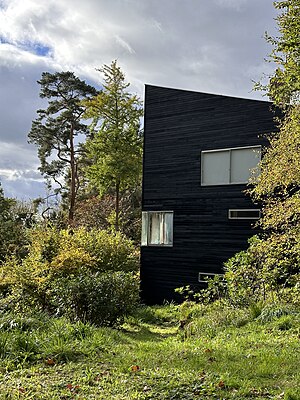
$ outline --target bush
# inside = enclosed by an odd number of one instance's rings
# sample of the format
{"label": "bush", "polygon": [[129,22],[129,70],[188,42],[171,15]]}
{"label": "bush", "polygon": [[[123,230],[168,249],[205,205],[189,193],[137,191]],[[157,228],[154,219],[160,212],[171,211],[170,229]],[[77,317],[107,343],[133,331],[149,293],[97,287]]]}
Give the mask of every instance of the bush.
{"label": "bush", "polygon": [[242,309],[229,306],[224,300],[219,300],[207,305],[197,304],[192,301],[184,301],[179,307],[180,318],[179,323],[179,328],[183,338],[186,339],[194,335],[200,337],[212,338],[229,327],[241,327],[245,325],[253,319],[250,310],[246,308],[242,308]]}
{"label": "bush", "polygon": [[74,273],[82,267],[93,268],[94,271],[106,271],[111,270],[116,271],[120,270],[127,271],[134,271],[138,270],[139,261],[138,256],[132,241],[119,232],[115,233],[111,233],[107,231],[100,231],[94,230],[88,231],[84,228],[80,228],[72,230],[60,230],[54,228],[36,229],[31,231],[31,244],[29,257],[34,257],[36,261],[42,261],[43,264],[49,264],[50,268],[54,269],[56,274],[67,272],[71,269]]}
{"label": "bush", "polygon": [[135,249],[132,242],[120,233],[112,234],[105,231],[88,231],[82,228],[70,231],[51,228],[40,228],[31,230],[31,242],[28,255],[21,261],[13,257],[0,266],[0,309],[5,310],[26,311],[33,307],[40,310],[47,311],[51,314],[55,313],[66,314],[73,318],[100,324],[114,323],[130,310],[137,303],[138,293],[138,282],[135,274],[138,269],[138,254]]}
{"label": "bush", "polygon": [[265,305],[266,306],[262,309],[260,314],[257,319],[262,323],[267,323],[278,319],[284,317],[289,316],[293,316],[299,314],[299,313],[295,308],[288,305],[273,303]]}
{"label": "bush", "polygon": [[300,248],[293,238],[283,235],[273,235],[266,239],[261,239],[255,236],[249,240],[249,246],[247,250],[238,253],[225,263],[225,278],[227,285],[227,293],[231,302],[238,305],[246,305],[263,301],[274,301],[278,299],[283,301],[295,303],[299,302],[300,284]]}
{"label": "bush", "polygon": [[212,278],[207,278],[206,283],[207,281],[207,288],[199,290],[199,287],[193,287],[189,285],[181,287],[175,289],[175,293],[178,293],[185,301],[189,301],[197,303],[208,304],[221,299],[225,297],[227,293],[227,284],[225,280],[223,275],[216,275]]}
{"label": "bush", "polygon": [[74,233],[72,239],[77,246],[82,246],[84,250],[90,254],[95,259],[95,270],[100,271],[109,271],[107,270],[116,271],[137,271],[139,267],[139,260],[138,253],[135,248],[133,242],[120,232],[112,233],[103,230],[101,231],[93,230],[87,233],[87,231],[81,228]]}
{"label": "bush", "polygon": [[123,320],[124,316],[131,312],[138,305],[139,299],[139,281],[136,274],[128,272],[120,271],[116,272],[98,273],[94,275],[80,274],[81,275],[56,280],[52,283],[51,298],[59,314],[66,315],[73,320],[80,320],[84,322],[88,321],[96,325],[113,325]]}
{"label": "bush", "polygon": [[207,288],[199,291],[189,286],[179,288],[174,291],[183,296],[185,300],[190,300],[206,304],[224,298],[232,305],[240,307],[247,306],[253,307],[253,309],[257,314],[258,310],[254,310],[255,306],[271,303],[278,301],[287,304],[300,305],[300,233],[298,236],[295,229],[293,235],[283,234],[273,234],[266,238],[259,238],[257,235],[249,239],[249,246],[247,250],[237,253],[225,263],[224,268],[225,272],[224,276],[218,276],[208,280]]}

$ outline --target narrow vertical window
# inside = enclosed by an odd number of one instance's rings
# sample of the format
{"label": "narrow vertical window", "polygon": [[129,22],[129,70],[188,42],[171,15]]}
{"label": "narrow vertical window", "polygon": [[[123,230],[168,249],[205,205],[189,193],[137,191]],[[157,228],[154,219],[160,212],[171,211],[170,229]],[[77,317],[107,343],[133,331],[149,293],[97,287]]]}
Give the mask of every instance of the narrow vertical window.
{"label": "narrow vertical window", "polygon": [[162,244],[163,242],[163,215],[160,213],[150,213],[149,216],[149,239],[148,243],[151,245],[155,245]]}
{"label": "narrow vertical window", "polygon": [[173,246],[173,212],[167,211],[169,212],[154,212],[151,211],[147,212],[142,212],[142,233],[141,246]]}
{"label": "narrow vertical window", "polygon": [[172,245],[173,243],[173,213],[165,213],[164,220],[164,244],[168,245]]}
{"label": "narrow vertical window", "polygon": [[142,226],[141,241],[141,245],[143,246],[147,246],[147,241],[148,219],[148,212],[142,212]]}

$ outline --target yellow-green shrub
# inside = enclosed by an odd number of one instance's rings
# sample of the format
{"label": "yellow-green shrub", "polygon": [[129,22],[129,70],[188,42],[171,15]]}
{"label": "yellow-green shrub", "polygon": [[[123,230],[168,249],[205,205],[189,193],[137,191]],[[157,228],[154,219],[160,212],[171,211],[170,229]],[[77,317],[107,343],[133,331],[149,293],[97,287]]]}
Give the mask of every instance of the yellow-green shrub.
{"label": "yellow-green shrub", "polygon": [[[104,231],[88,231],[82,228],[70,231],[51,228],[40,228],[31,230],[30,238],[31,242],[28,255],[20,261],[15,258],[10,259],[0,266],[0,293],[2,305],[6,307],[22,309],[35,306],[41,309],[56,313],[58,294],[53,283],[63,291],[64,285],[67,293],[70,288],[68,283],[72,281],[79,291],[81,286],[85,287],[84,292],[95,289],[92,283],[96,281],[100,284],[97,286],[98,296],[93,297],[93,308],[97,302],[102,303],[101,292],[105,293],[107,302],[114,302],[113,296],[117,294],[117,286],[121,288],[118,298],[124,297],[125,302],[133,298],[126,291],[130,286],[130,291],[135,290],[138,297],[138,284],[136,284],[136,272],[138,268],[138,255],[131,241],[120,233],[114,234]],[[68,310],[72,308],[68,303],[66,296],[62,296],[60,302],[60,310]],[[108,288],[109,273],[115,283],[114,288],[111,292],[100,288],[101,284]],[[128,284],[126,286],[119,275],[113,275],[113,272],[119,272],[126,273],[123,277]],[[100,278],[105,273],[106,279]],[[63,300],[66,306],[61,306]],[[123,308],[119,307],[121,314]],[[124,307],[128,310],[131,307]],[[129,284],[132,279],[132,285]]]}
{"label": "yellow-green shrub", "polygon": [[79,247],[77,248],[71,247],[60,252],[53,258],[50,264],[51,273],[54,275],[77,274],[82,268],[87,269],[94,269],[96,262],[95,258],[88,253],[83,249]]}
{"label": "yellow-green shrub", "polygon": [[249,240],[249,246],[247,250],[238,253],[225,263],[225,277],[227,285],[228,295],[232,302],[239,304],[247,304],[260,301],[281,299],[286,301],[295,303],[299,302],[299,298],[300,288],[299,284],[300,274],[300,236],[298,231],[297,235],[279,234],[272,234],[267,239],[259,238],[255,236]]}

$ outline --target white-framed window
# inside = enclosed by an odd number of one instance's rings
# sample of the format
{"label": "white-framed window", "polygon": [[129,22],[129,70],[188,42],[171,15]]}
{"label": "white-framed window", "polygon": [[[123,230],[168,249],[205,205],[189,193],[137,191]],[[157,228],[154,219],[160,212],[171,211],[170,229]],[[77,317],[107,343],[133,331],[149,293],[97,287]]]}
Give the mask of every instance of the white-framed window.
{"label": "white-framed window", "polygon": [[260,209],[229,209],[228,212],[228,218],[231,219],[259,219],[260,217]]}
{"label": "white-framed window", "polygon": [[201,151],[201,186],[215,185],[236,184],[242,184],[247,183],[251,175],[253,169],[257,166],[261,159],[261,146],[250,146],[244,147],[231,148],[216,150]]}
{"label": "white-framed window", "polygon": [[173,246],[173,211],[143,211],[142,214],[142,229],[141,246]]}

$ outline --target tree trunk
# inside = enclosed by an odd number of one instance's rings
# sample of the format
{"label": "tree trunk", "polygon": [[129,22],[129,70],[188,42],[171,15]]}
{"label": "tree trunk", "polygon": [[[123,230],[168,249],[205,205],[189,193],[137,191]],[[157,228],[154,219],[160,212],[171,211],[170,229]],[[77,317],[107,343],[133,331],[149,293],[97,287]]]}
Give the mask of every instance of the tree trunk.
{"label": "tree trunk", "polygon": [[116,194],[115,211],[115,230],[118,231],[119,231],[119,211],[120,193],[120,184],[119,180],[117,180],[116,185]]}
{"label": "tree trunk", "polygon": [[70,227],[72,227],[74,222],[74,210],[75,206],[76,188],[76,163],[75,159],[74,142],[74,130],[72,125],[70,133],[70,167],[71,171],[70,184],[70,202],[69,206],[68,223]]}

